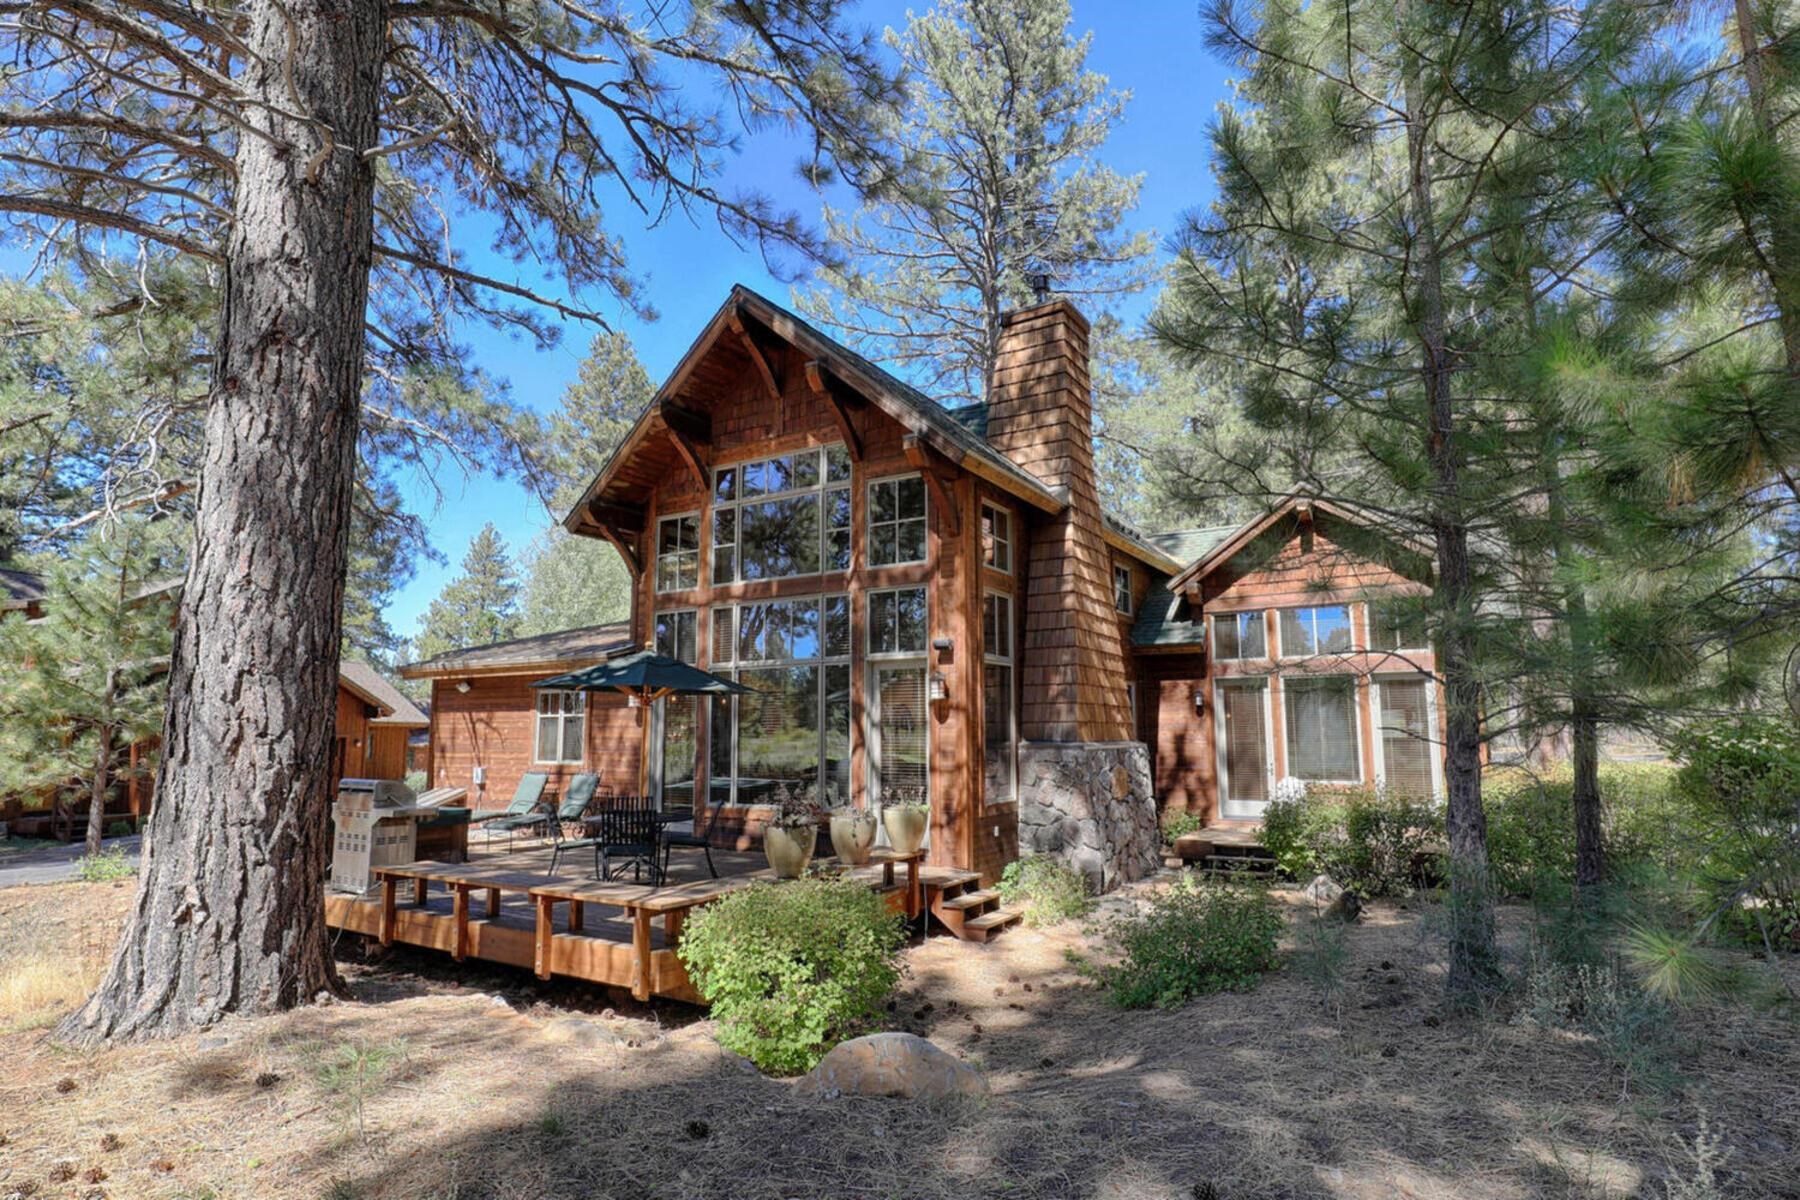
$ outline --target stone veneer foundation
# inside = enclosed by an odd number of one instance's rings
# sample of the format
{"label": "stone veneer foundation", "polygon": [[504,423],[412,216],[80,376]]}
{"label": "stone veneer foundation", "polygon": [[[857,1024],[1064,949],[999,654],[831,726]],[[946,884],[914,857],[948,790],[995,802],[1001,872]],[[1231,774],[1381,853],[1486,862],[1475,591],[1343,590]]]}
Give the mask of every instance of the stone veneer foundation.
{"label": "stone veneer foundation", "polygon": [[1161,843],[1148,749],[1140,742],[1026,742],[1020,748],[1019,842],[1021,854],[1056,857],[1085,874],[1098,893],[1154,873],[1161,866]]}

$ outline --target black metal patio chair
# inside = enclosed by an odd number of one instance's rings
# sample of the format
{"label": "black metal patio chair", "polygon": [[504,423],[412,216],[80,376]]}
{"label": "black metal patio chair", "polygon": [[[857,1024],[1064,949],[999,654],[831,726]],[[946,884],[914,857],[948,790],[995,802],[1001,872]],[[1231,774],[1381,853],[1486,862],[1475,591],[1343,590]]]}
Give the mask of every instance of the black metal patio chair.
{"label": "black metal patio chair", "polygon": [[643,870],[648,869],[653,883],[661,883],[663,875],[659,853],[661,823],[659,814],[648,796],[614,797],[594,818],[595,879],[608,880],[629,861],[632,865],[634,882],[640,882]]}
{"label": "black metal patio chair", "polygon": [[704,853],[707,866],[712,878],[718,878],[718,873],[711,857],[709,839],[698,830],[695,811],[688,808],[685,820],[669,820],[673,814],[667,812],[663,814],[664,822],[660,835],[662,854],[661,874],[666,880],[672,851],[677,848],[688,849],[701,849]]}

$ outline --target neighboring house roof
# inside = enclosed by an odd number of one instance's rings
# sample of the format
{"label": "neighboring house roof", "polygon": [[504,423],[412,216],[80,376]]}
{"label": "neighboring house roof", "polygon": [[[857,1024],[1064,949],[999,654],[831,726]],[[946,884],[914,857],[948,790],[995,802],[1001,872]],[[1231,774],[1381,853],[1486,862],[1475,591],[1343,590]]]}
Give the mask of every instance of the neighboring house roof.
{"label": "neighboring house roof", "polygon": [[46,597],[46,589],[42,577],[16,568],[0,567],[0,611],[23,610],[40,602]]}
{"label": "neighboring house roof", "polygon": [[1158,575],[1153,579],[1135,618],[1130,634],[1131,646],[1141,648],[1176,647],[1204,644],[1204,621],[1188,619],[1184,611],[1185,601],[1181,595],[1168,590],[1169,575]]}
{"label": "neighboring house roof", "polygon": [[1147,535],[1147,540],[1158,549],[1184,566],[1205,555],[1240,529],[1240,525],[1230,524],[1171,531]]}
{"label": "neighboring house roof", "polygon": [[545,668],[589,665],[614,654],[634,649],[629,623],[621,622],[565,630],[459,649],[399,669],[404,678],[426,678],[464,674],[515,674]]}
{"label": "neighboring house roof", "polygon": [[341,684],[368,702],[382,709],[382,715],[371,719],[371,724],[391,727],[422,728],[429,725],[429,719],[415,704],[369,664],[352,660],[340,661],[339,674]]}
{"label": "neighboring house roof", "polygon": [[[1347,503],[1322,499],[1298,490],[1283,497],[1262,514],[1229,531],[1228,535],[1202,552],[1169,582],[1170,590],[1178,592],[1184,590],[1232,558],[1287,514],[1304,507],[1327,513],[1347,522],[1375,530],[1385,530],[1384,523],[1371,514]],[[1432,555],[1431,547],[1406,534],[1385,532],[1392,541],[1428,558]]]}

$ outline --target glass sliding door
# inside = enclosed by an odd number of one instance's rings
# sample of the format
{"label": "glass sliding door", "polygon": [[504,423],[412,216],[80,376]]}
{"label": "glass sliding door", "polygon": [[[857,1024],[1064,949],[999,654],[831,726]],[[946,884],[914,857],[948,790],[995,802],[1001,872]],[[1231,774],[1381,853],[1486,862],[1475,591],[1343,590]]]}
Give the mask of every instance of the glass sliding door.
{"label": "glass sliding door", "polygon": [[[689,809],[694,806],[699,747],[698,730],[699,700],[692,696],[670,696],[656,702],[651,715],[650,791],[659,808]],[[697,634],[698,618],[697,609],[659,611],[655,620],[655,652],[690,664],[698,662]]]}
{"label": "glass sliding door", "polygon": [[1435,798],[1437,753],[1429,681],[1422,678],[1378,679],[1375,684],[1380,740],[1381,783],[1393,791],[1421,799]]}
{"label": "glass sliding door", "polygon": [[868,748],[871,806],[877,813],[885,804],[929,801],[927,672],[924,663],[880,663],[870,667]]}
{"label": "glass sliding door", "polygon": [[1272,765],[1269,758],[1267,683],[1259,681],[1220,683],[1217,689],[1216,729],[1222,815],[1229,818],[1260,818],[1268,800]]}

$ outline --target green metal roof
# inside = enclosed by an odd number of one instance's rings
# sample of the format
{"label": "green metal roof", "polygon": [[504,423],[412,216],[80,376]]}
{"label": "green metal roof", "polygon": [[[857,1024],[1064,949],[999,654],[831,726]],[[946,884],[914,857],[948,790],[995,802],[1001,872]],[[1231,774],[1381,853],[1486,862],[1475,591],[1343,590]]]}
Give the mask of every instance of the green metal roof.
{"label": "green metal roof", "polygon": [[[1176,648],[1205,645],[1204,623],[1199,614],[1189,614],[1187,603],[1180,595],[1169,590],[1170,575],[1159,575],[1154,578],[1139,611],[1131,633],[1132,646],[1147,648]],[[1144,541],[1185,564],[1197,560],[1236,532],[1241,526],[1229,525],[1144,535]]]}

